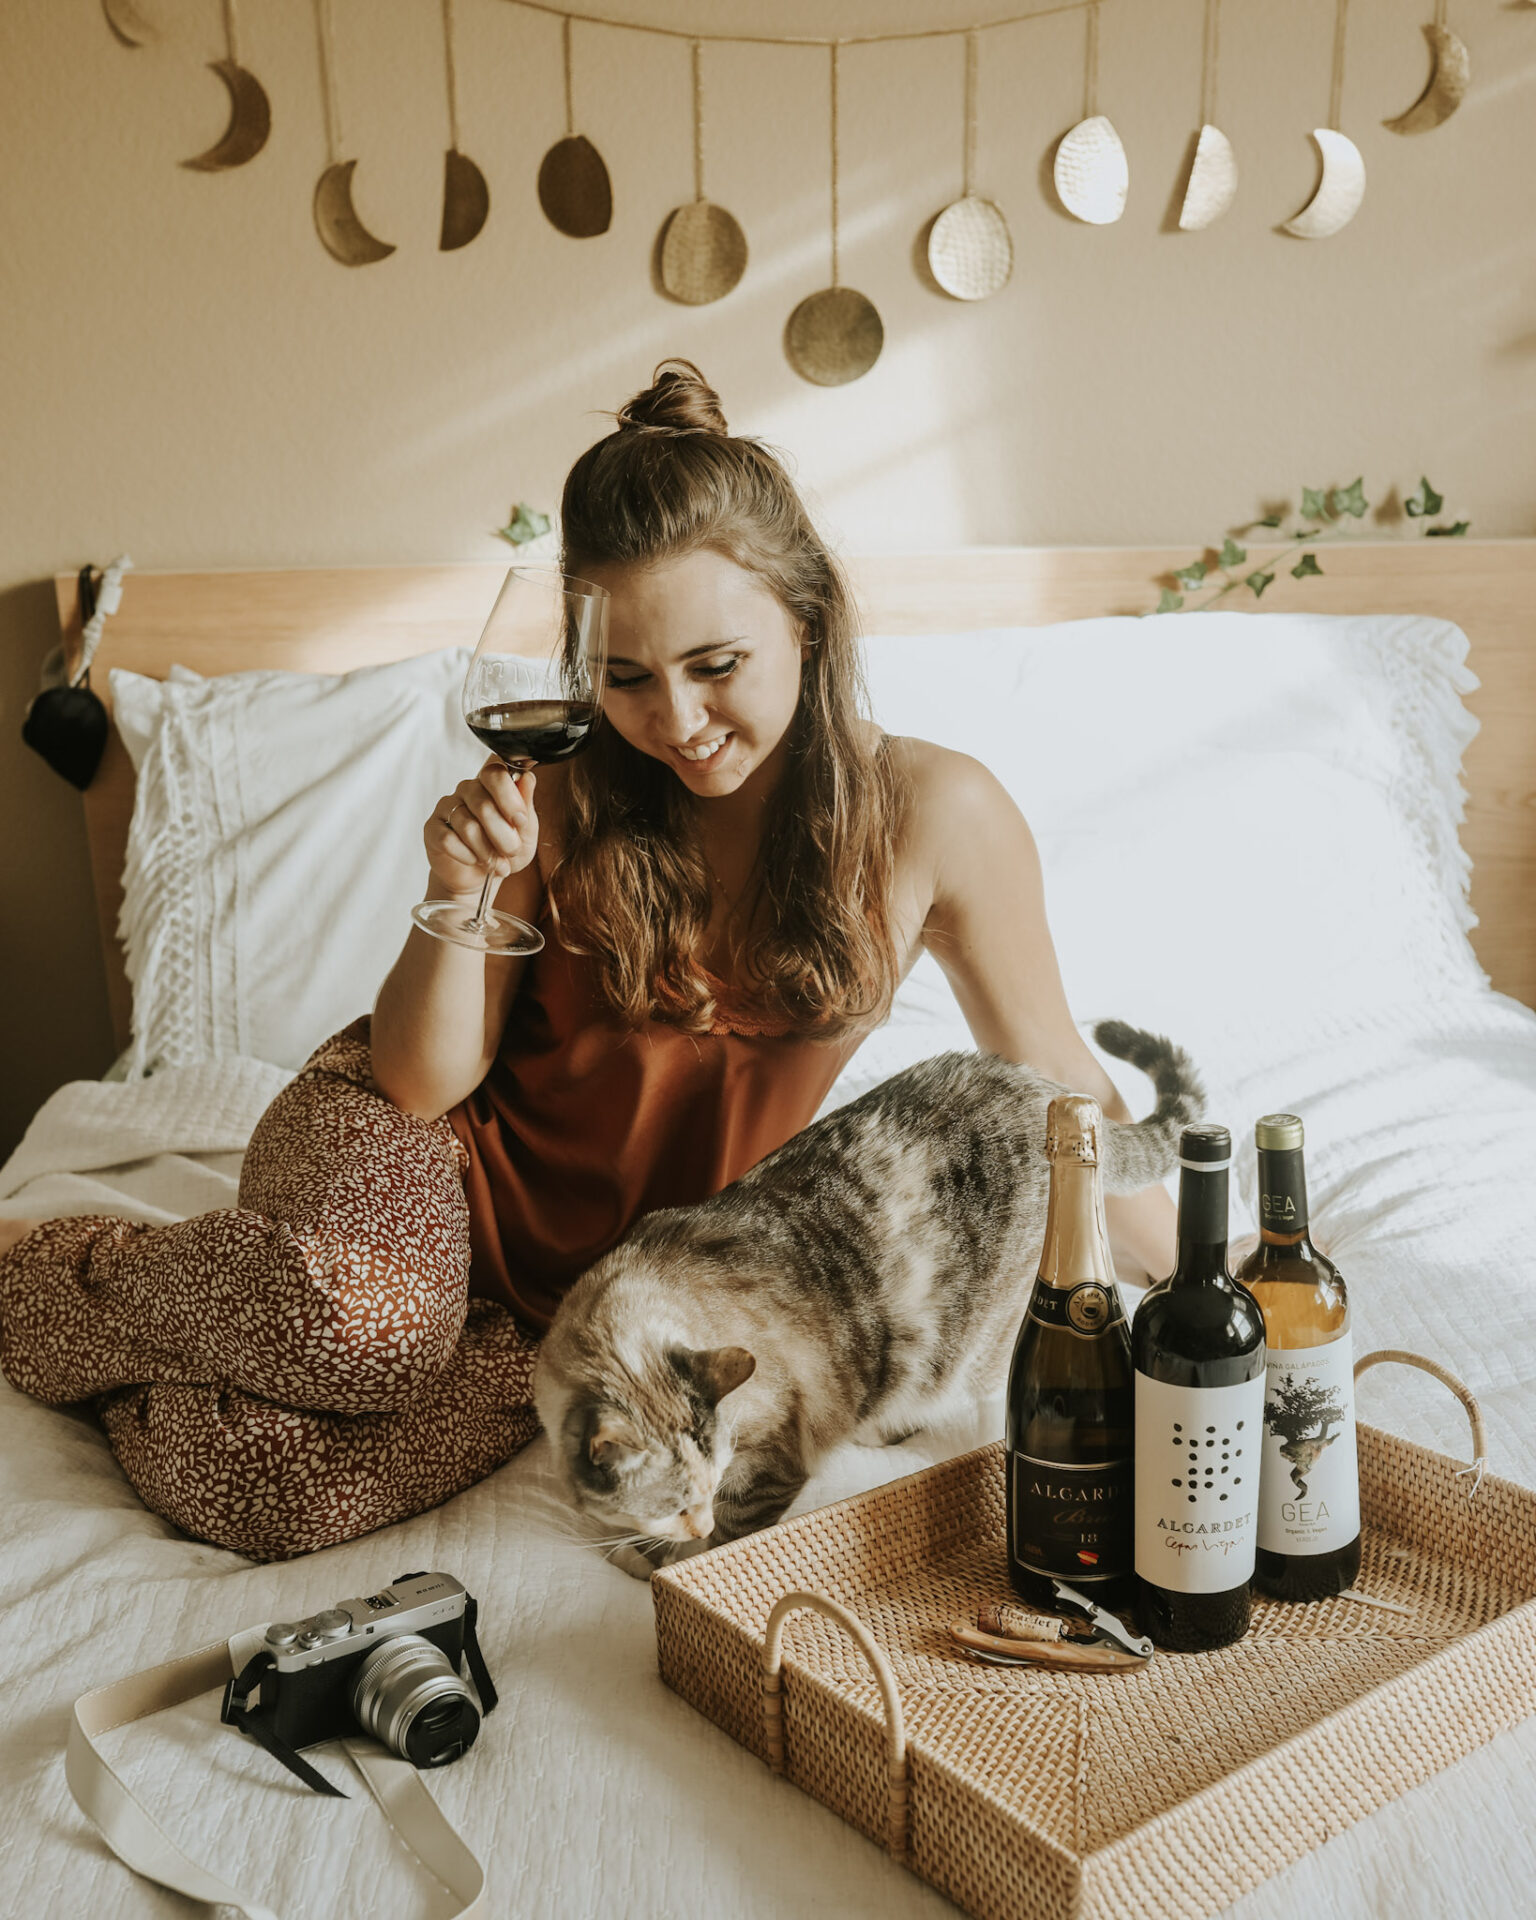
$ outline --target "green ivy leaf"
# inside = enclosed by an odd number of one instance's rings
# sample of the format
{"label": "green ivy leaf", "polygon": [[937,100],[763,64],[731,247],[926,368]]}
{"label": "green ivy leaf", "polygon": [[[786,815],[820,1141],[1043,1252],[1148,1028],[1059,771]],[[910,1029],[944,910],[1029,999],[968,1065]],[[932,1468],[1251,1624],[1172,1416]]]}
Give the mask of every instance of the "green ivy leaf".
{"label": "green ivy leaf", "polygon": [[1326,530],[1322,528],[1315,527],[1310,529],[1298,530],[1293,537],[1297,542],[1321,538]]}
{"label": "green ivy leaf", "polygon": [[1369,504],[1363,495],[1363,474],[1346,489],[1334,488],[1331,497],[1332,512],[1335,517],[1346,515],[1357,518],[1364,517]]}
{"label": "green ivy leaf", "polygon": [[1426,537],[1460,537],[1466,534],[1471,524],[1469,520],[1462,520],[1450,525],[1439,525],[1426,529]]}
{"label": "green ivy leaf", "polygon": [[1264,591],[1273,581],[1275,576],[1273,571],[1256,571],[1249,574],[1246,578],[1245,583],[1252,591],[1256,597],[1261,597]]}
{"label": "green ivy leaf", "polygon": [[1323,521],[1333,517],[1329,510],[1327,502],[1328,489],[1313,489],[1304,487],[1302,491],[1302,517],[1316,521]]}
{"label": "green ivy leaf", "polygon": [[1320,566],[1314,553],[1308,552],[1302,555],[1297,565],[1290,570],[1293,578],[1301,578],[1321,575],[1323,571]]}
{"label": "green ivy leaf", "polygon": [[1278,529],[1282,523],[1282,516],[1278,514],[1273,514],[1264,517],[1252,524],[1269,529]]}
{"label": "green ivy leaf", "polygon": [[1166,587],[1155,610],[1159,614],[1176,612],[1185,605],[1183,596]]}
{"label": "green ivy leaf", "polygon": [[1404,503],[1404,510],[1410,518],[1428,517],[1437,513],[1443,508],[1443,497],[1435,491],[1426,477],[1421,477],[1419,488]]}
{"label": "green ivy leaf", "polygon": [[1189,590],[1195,589],[1205,580],[1208,570],[1204,560],[1197,560],[1186,567],[1175,571],[1174,578],[1184,587]]}
{"label": "green ivy leaf", "polygon": [[1242,563],[1247,557],[1246,549],[1239,545],[1229,536],[1225,541],[1218,555],[1217,564],[1224,569],[1232,568]]}
{"label": "green ivy leaf", "polygon": [[552,522],[549,516],[519,501],[510,511],[509,525],[496,531],[513,546],[522,546],[550,532]]}

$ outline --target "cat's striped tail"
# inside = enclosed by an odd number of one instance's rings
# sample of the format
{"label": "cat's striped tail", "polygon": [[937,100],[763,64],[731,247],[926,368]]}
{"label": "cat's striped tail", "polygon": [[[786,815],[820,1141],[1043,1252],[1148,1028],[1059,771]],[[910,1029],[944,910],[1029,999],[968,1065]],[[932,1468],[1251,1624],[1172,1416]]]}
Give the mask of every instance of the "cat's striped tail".
{"label": "cat's striped tail", "polygon": [[1206,1094],[1198,1072],[1187,1053],[1169,1040],[1114,1019],[1097,1023],[1092,1034],[1101,1049],[1146,1073],[1159,1097],[1152,1113],[1136,1123],[1110,1122],[1106,1128],[1105,1186],[1108,1191],[1131,1192],[1161,1180],[1177,1162],[1180,1131],[1201,1118]]}

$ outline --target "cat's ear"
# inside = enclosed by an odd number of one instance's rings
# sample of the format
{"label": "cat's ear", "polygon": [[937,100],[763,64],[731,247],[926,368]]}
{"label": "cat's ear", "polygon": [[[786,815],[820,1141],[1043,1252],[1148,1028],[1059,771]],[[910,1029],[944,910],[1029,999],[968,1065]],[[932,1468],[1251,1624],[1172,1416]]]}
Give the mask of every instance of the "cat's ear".
{"label": "cat's ear", "polygon": [[642,1442],[635,1428],[625,1416],[611,1409],[605,1409],[597,1414],[588,1436],[587,1451],[592,1464],[601,1468],[616,1468],[625,1457],[643,1451]]}
{"label": "cat's ear", "polygon": [[674,1360],[692,1381],[707,1404],[714,1406],[751,1376],[755,1370],[756,1362],[752,1352],[733,1346],[710,1350],[684,1352],[673,1356]]}

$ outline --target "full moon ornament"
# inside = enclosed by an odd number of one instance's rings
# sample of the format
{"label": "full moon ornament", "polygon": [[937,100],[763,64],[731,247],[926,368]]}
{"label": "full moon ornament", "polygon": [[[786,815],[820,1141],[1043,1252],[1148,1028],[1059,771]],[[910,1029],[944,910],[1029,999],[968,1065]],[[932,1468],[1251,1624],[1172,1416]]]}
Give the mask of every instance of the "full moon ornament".
{"label": "full moon ornament", "polygon": [[746,268],[748,253],[746,235],[728,210],[709,201],[704,192],[704,165],[701,42],[692,41],[692,74],[695,200],[676,208],[667,218],[662,231],[659,270],[663,288],[670,297],[684,304],[699,305],[719,300],[738,284]]}
{"label": "full moon ornament", "polygon": [[873,304],[860,292],[840,285],[838,247],[838,43],[831,43],[831,286],[807,297],[795,308],[786,325],[784,342],[786,355],[793,369],[810,383],[825,386],[843,385],[861,377],[875,364],[883,347],[883,324]]}
{"label": "full moon ornament", "polygon": [[567,134],[545,153],[538,175],[538,197],[545,216],[557,230],[573,238],[597,237],[608,230],[612,219],[612,189],[607,169],[598,151],[586,137],[575,133],[570,16],[562,17],[562,46]]}
{"label": "full moon ornament", "polygon": [[234,0],[222,0],[227,58],[208,64],[228,89],[230,113],[225,133],[218,142],[204,152],[180,163],[189,169],[211,172],[227,170],[246,164],[262,150],[270,134],[271,119],[269,98],[256,78],[240,63]]}
{"label": "full moon ornament", "polygon": [[1181,231],[1197,231],[1208,227],[1228,211],[1236,195],[1238,180],[1236,157],[1230,142],[1215,123],[1217,115],[1216,100],[1219,69],[1220,0],[1206,0],[1202,78],[1201,126],[1178,221]]}
{"label": "full moon ornament", "polygon": [[482,171],[460,148],[453,15],[453,0],[442,0],[444,43],[450,145],[445,155],[444,190],[439,246],[441,251],[458,250],[475,239],[484,227],[489,211],[489,189]]}
{"label": "full moon ornament", "polygon": [[1099,0],[1093,0],[1087,9],[1087,49],[1084,117],[1059,141],[1053,164],[1053,180],[1058,197],[1067,211],[1088,224],[1111,224],[1119,220],[1125,209],[1129,181],[1128,162],[1124,147],[1110,120],[1097,112],[1099,25]]}
{"label": "full moon ornament", "polygon": [[1405,135],[1428,131],[1443,123],[1460,105],[1470,85],[1470,58],[1465,44],[1447,26],[1447,0],[1437,0],[1434,21],[1422,29],[1431,49],[1432,61],[1430,77],[1418,99],[1402,114],[1382,122],[1387,129]]}
{"label": "full moon ornament", "polygon": [[995,203],[973,192],[974,159],[977,123],[976,102],[977,32],[966,33],[965,64],[965,112],[962,197],[945,207],[931,225],[927,246],[928,266],[936,283],[952,297],[968,301],[982,299],[999,291],[1009,280],[1013,263],[1013,246],[1007,223]]}
{"label": "full moon ornament", "polygon": [[334,74],[334,52],[329,0],[315,0],[329,164],[318,179],[313,198],[313,215],[319,238],[334,258],[347,266],[362,266],[384,260],[396,250],[393,244],[381,240],[366,229],[356,213],[352,196],[352,177],[357,161],[341,159],[342,137]]}
{"label": "full moon ornament", "polygon": [[1330,238],[1348,224],[1362,204],[1366,185],[1365,165],[1357,147],[1338,129],[1342,94],[1348,0],[1337,0],[1332,68],[1329,125],[1312,130],[1321,158],[1320,180],[1308,204],[1283,226],[1285,232],[1306,239]]}

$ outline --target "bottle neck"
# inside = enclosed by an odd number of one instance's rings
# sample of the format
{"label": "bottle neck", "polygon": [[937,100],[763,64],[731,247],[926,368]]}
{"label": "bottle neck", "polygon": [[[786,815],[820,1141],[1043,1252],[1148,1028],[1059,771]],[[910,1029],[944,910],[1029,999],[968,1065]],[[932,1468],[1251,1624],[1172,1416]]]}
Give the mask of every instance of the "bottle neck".
{"label": "bottle neck", "polygon": [[1231,1282],[1227,1266],[1229,1185],[1228,1168],[1216,1170],[1194,1169],[1187,1165],[1181,1169],[1178,1215],[1178,1256],[1172,1280],[1177,1283]]}
{"label": "bottle neck", "polygon": [[1103,1206],[1101,1177],[1098,1166],[1064,1156],[1052,1162],[1047,1217],[1038,1275],[1043,1284],[1066,1289],[1093,1280],[1112,1287],[1115,1279]]}
{"label": "bottle neck", "polygon": [[1308,1208],[1303,1151],[1299,1148],[1260,1148],[1257,1155],[1259,1220],[1261,1239],[1266,1244],[1292,1246],[1306,1239],[1308,1230]]}

